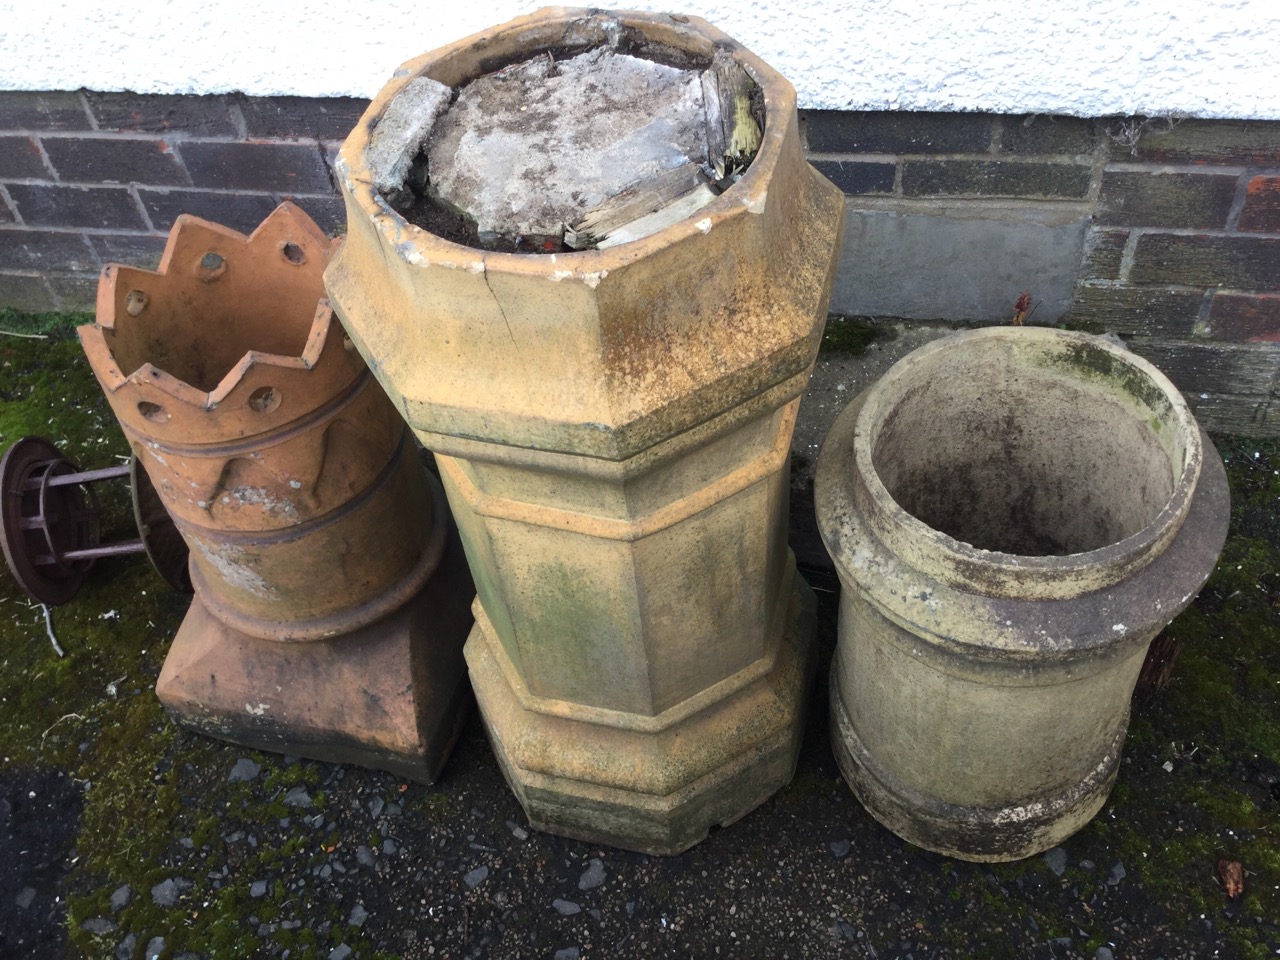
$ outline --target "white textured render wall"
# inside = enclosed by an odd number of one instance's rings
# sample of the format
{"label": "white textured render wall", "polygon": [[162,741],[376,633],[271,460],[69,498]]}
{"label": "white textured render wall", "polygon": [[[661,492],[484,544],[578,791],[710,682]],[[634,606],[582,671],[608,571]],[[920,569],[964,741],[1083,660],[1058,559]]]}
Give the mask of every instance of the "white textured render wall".
{"label": "white textured render wall", "polygon": [[[1192,116],[1280,119],[1280,0],[790,0],[661,0],[632,6],[702,15],[754,50],[794,82],[803,107],[845,109],[972,110],[1080,115],[1179,113]],[[0,0],[0,90],[80,89],[170,93],[208,93],[240,90],[253,95],[372,95],[402,60],[543,5],[529,0],[484,0],[468,3],[425,0],[313,0],[299,5],[270,0],[175,0],[137,4],[97,0]]]}

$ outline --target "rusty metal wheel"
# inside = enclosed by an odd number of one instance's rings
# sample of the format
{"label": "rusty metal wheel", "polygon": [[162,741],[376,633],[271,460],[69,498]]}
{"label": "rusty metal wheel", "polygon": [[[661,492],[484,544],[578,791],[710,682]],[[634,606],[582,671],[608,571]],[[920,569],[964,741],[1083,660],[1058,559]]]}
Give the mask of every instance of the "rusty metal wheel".
{"label": "rusty metal wheel", "polygon": [[184,593],[193,593],[188,564],[189,550],[161,499],[145,469],[140,469],[137,457],[132,456],[129,465],[133,511],[143,547],[156,572],[174,590]]}
{"label": "rusty metal wheel", "polygon": [[98,546],[100,534],[100,503],[91,488],[68,480],[79,471],[49,440],[32,436],[19,439],[0,461],[0,544],[9,568],[18,584],[38,602],[56,606],[67,602],[75,596],[96,557],[82,555]]}

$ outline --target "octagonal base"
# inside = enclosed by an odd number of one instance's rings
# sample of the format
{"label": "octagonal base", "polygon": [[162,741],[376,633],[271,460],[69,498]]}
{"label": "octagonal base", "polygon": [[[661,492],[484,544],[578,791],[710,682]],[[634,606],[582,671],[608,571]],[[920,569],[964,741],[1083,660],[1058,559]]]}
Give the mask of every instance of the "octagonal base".
{"label": "octagonal base", "polygon": [[765,659],[654,718],[532,697],[506,662],[502,648],[480,608],[465,650],[475,692],[500,766],[533,827],[546,832],[651,854],[676,855],[701,841],[713,825],[728,826],[757,807],[792,778],[799,751],[806,695],[812,676],[811,640],[815,622],[816,599],[789,557],[790,602],[778,603],[771,652]]}
{"label": "octagonal base", "polygon": [[471,622],[468,606],[473,591],[456,531],[452,530],[439,568],[420,592],[389,616],[357,630],[328,639],[293,643],[260,639],[234,630],[211,615],[197,595],[178,631],[157,682],[156,694],[178,723],[205,734],[253,748],[385,770],[403,778],[429,783],[437,777],[466,719],[470,698],[461,646]]}

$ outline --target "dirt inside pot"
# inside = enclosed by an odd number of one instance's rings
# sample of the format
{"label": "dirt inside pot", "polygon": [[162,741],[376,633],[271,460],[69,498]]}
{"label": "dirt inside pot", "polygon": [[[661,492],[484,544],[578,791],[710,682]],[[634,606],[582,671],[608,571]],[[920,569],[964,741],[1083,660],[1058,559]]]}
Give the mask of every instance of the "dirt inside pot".
{"label": "dirt inside pot", "polygon": [[977,548],[1024,556],[1068,555],[1102,548],[1140,532],[1167,506],[1184,465],[1181,451],[1167,448],[1169,430],[1161,430],[1160,413],[1135,402],[1124,381],[1100,379],[1086,371],[1027,363],[1017,354],[999,348],[973,352],[962,363],[942,353],[945,371],[931,367],[907,372],[902,394],[873,441],[873,464],[887,491],[901,507],[931,527]]}
{"label": "dirt inside pot", "polygon": [[527,59],[505,65],[452,89],[425,77],[414,78],[392,102],[372,132],[368,155],[377,186],[393,208],[410,222],[456,243],[504,252],[549,253],[605,247],[643,237],[695,213],[739,179],[759,149],[764,121],[761,89],[743,66],[727,52],[701,63],[685,53],[644,42],[613,20],[607,43],[586,48],[531,50]]}

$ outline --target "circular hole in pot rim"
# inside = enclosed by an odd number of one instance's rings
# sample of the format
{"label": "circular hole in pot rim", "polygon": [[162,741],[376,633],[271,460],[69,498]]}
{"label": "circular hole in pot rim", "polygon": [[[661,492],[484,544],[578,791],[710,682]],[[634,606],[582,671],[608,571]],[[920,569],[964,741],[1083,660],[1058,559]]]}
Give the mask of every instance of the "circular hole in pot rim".
{"label": "circular hole in pot rim", "polygon": [[149,302],[147,294],[143,290],[133,289],[127,295],[125,301],[125,310],[131,316],[136,317],[145,309]]}
{"label": "circular hole in pot rim", "polygon": [[248,406],[256,412],[263,413],[272,412],[278,408],[282,400],[282,396],[276,388],[269,386],[264,386],[253,391],[248,400]]}
{"label": "circular hole in pot rim", "polygon": [[305,263],[307,258],[305,251],[301,246],[296,243],[289,241],[282,246],[282,253],[285,259],[292,264],[297,265],[301,265]]}
{"label": "circular hole in pot rim", "polygon": [[201,258],[198,265],[198,270],[203,280],[210,282],[217,279],[223,275],[227,268],[227,261],[221,254],[211,251],[205,253]]}
{"label": "circular hole in pot rim", "polygon": [[166,423],[169,419],[169,414],[161,405],[147,401],[141,401],[137,403],[137,408],[140,415],[149,421],[155,423]]}

